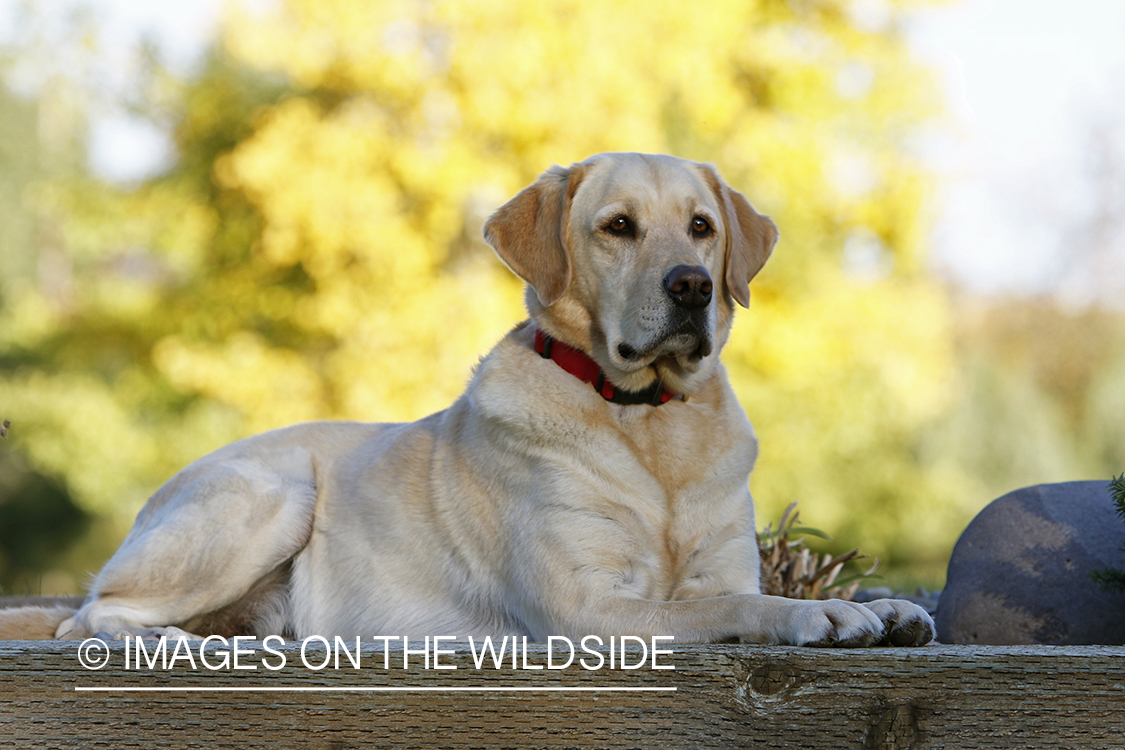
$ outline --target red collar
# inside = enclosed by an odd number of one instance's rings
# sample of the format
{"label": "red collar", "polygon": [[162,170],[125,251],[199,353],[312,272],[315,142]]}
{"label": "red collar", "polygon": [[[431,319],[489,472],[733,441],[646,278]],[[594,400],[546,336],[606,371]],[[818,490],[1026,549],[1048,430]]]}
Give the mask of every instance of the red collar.
{"label": "red collar", "polygon": [[683,395],[669,392],[658,379],[647,388],[641,391],[626,391],[618,388],[609,380],[596,362],[582,351],[557,340],[537,328],[535,334],[534,345],[535,351],[545,358],[554,360],[562,369],[584,382],[592,384],[594,388],[605,400],[620,404],[646,404],[657,406],[674,399],[686,400]]}

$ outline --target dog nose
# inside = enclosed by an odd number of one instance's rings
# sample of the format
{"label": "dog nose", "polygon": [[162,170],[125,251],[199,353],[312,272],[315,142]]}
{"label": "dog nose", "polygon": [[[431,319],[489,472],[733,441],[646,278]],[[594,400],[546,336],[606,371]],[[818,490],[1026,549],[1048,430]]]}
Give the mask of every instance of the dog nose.
{"label": "dog nose", "polygon": [[664,279],[664,286],[667,293],[677,306],[687,309],[698,309],[707,306],[712,298],[713,283],[706,269],[699,266],[679,265],[670,270]]}

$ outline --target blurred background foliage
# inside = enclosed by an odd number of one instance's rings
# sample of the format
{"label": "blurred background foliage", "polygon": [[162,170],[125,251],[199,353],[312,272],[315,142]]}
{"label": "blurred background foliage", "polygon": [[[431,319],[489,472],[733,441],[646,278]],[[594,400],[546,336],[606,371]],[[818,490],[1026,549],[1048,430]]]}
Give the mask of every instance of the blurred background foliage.
{"label": "blurred background foliage", "polygon": [[[1063,310],[1044,300],[980,301],[948,287],[927,268],[927,200],[934,182],[917,156],[916,135],[942,111],[933,76],[908,56],[896,17],[911,2],[896,3],[882,24],[863,23],[839,0],[715,2],[704,13],[682,2],[565,0],[505,3],[398,0],[289,0],[256,10],[235,4],[225,10],[221,36],[197,72],[177,76],[143,51],[129,112],[172,129],[176,157],[161,173],[128,185],[100,178],[88,168],[86,131],[92,106],[82,60],[99,52],[83,40],[88,19],[73,18],[74,62],[23,94],[0,86],[0,416],[13,420],[10,438],[0,443],[0,589],[12,594],[77,592],[119,542],[145,498],[182,465],[236,438],[306,419],[411,420],[447,406],[463,388],[474,362],[522,316],[520,283],[497,262],[479,234],[486,215],[552,163],[566,164],[606,150],[665,152],[712,163],[781,227],[782,244],[752,287],[752,308],[740,312],[724,361],[762,443],[752,483],[761,527],[795,500],[809,523],[834,534],[837,551],[857,546],[882,559],[891,579],[939,586],[954,539],[978,509],[1002,492],[1038,482],[1107,477],[1125,467],[1125,339],[1120,313],[1098,308]],[[49,53],[31,32],[0,60],[5,75]]]}

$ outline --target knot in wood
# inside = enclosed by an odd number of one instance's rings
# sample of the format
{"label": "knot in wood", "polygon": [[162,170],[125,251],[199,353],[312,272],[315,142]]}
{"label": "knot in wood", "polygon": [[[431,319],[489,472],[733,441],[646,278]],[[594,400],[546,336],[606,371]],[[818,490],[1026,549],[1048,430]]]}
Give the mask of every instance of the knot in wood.
{"label": "knot in wood", "polygon": [[868,729],[864,750],[912,750],[916,746],[918,733],[916,716],[913,707],[908,705],[896,705],[883,710]]}
{"label": "knot in wood", "polygon": [[797,671],[785,664],[776,662],[768,662],[753,670],[750,674],[748,680],[748,686],[752,692],[762,696],[773,696],[796,689],[802,682],[801,676]]}

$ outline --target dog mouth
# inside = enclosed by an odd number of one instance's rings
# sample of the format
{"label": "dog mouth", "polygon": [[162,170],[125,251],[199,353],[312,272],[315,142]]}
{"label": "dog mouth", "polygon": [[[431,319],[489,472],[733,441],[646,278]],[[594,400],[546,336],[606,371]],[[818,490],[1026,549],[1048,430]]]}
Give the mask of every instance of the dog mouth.
{"label": "dog mouth", "polygon": [[695,365],[712,352],[713,345],[710,333],[691,322],[686,322],[660,334],[644,348],[639,348],[627,342],[620,342],[616,348],[616,353],[624,362],[641,367],[647,366],[659,359],[673,359],[685,365]]}

